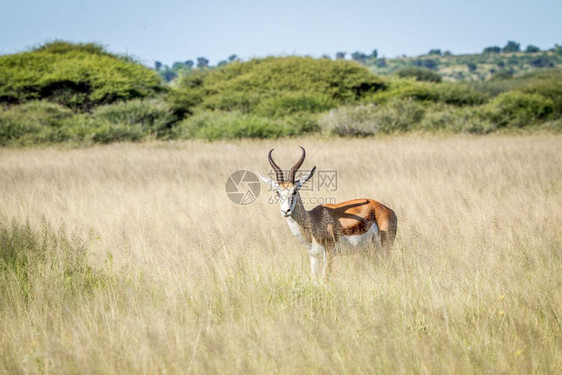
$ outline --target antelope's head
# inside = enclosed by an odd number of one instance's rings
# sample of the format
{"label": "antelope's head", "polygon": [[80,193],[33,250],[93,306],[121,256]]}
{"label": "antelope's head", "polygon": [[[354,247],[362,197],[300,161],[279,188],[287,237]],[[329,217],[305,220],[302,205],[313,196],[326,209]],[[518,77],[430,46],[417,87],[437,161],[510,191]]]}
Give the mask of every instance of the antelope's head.
{"label": "antelope's head", "polygon": [[287,181],[284,181],[284,176],[282,171],[278,165],[274,161],[272,157],[272,153],[274,149],[271,149],[268,155],[268,160],[276,175],[276,181],[264,177],[258,174],[262,180],[272,186],[279,198],[281,213],[285,218],[291,216],[299,199],[300,199],[299,192],[300,188],[311,178],[317,167],[313,167],[309,173],[296,181],[295,180],[296,173],[303,163],[306,155],[305,149],[301,146],[302,155],[295,165],[290,169],[287,177]]}

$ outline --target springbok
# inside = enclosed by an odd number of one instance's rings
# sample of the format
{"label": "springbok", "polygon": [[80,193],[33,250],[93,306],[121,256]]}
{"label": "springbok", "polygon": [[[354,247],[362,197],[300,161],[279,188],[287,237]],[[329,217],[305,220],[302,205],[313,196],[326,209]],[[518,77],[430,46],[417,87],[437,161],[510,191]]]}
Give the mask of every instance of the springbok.
{"label": "springbok", "polygon": [[388,250],[392,246],[397,230],[397,218],[393,210],[372,199],[356,199],[336,204],[330,204],[318,205],[308,212],[305,208],[299,193],[300,188],[312,177],[317,167],[315,167],[305,176],[295,181],[296,173],[303,163],[306,155],[305,149],[301,146],[302,156],[290,170],[285,182],[282,171],[272,158],[273,148],[268,155],[268,160],[276,175],[276,182],[257,173],[263,181],[269,184],[275,190],[280,202],[281,213],[287,220],[290,229],[293,234],[306,248],[310,257],[311,271],[313,278],[317,278],[321,267],[323,279],[328,274],[333,256],[344,253],[348,253],[352,250],[359,251],[368,251],[369,247]]}

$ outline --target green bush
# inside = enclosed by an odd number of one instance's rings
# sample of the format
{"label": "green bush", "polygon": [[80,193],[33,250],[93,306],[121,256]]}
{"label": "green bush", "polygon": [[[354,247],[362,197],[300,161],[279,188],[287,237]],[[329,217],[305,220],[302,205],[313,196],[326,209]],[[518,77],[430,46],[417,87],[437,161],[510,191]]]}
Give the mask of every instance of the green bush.
{"label": "green bush", "polygon": [[[207,96],[207,89],[204,87],[205,77],[211,72],[207,70],[192,70],[191,72],[175,82],[172,90],[169,91],[167,99],[175,114],[181,117],[193,114],[195,107],[202,103],[203,99]],[[240,93],[230,93],[240,100],[243,100],[244,95]],[[226,108],[218,108],[222,110]]]}
{"label": "green bush", "polygon": [[76,118],[73,124],[66,129],[69,139],[84,144],[122,142],[133,142],[151,138],[168,138],[176,122],[176,118],[166,103],[155,99],[146,99],[144,100],[134,100],[97,107],[91,114]]}
{"label": "green bush", "polygon": [[394,74],[401,78],[415,78],[417,81],[434,82],[438,83],[442,81],[442,77],[437,73],[431,69],[420,67],[404,67],[397,70]]}
{"label": "green bush", "polygon": [[275,118],[281,117],[298,113],[317,113],[326,111],[336,106],[335,101],[326,95],[318,94],[315,95],[304,93],[287,92],[280,95],[261,100],[253,112],[261,116]]}
{"label": "green bush", "polygon": [[36,101],[13,106],[0,110],[0,145],[28,145],[63,142],[68,141],[80,144],[103,143],[126,141],[137,141],[147,138],[165,138],[171,135],[171,128],[176,124],[176,118],[166,103],[153,99],[134,100],[97,107],[91,114],[75,114],[69,109],[58,104],[42,101]]}
{"label": "green bush", "polygon": [[372,119],[378,108],[372,104],[367,105],[353,106],[345,106],[334,109],[323,115],[319,119],[319,125],[322,132],[328,135],[349,136],[367,136],[376,134],[378,129]]}
{"label": "green bush", "polygon": [[551,70],[535,71],[519,76],[513,76],[513,74],[508,72],[499,72],[490,79],[484,82],[472,84],[472,87],[476,90],[487,94],[491,96],[496,96],[504,92],[512,90],[517,90],[532,93],[536,93],[550,98],[555,102],[557,97],[562,99],[562,69],[549,69]]}
{"label": "green bush", "polygon": [[518,91],[511,91],[498,95],[486,108],[486,116],[500,127],[523,127],[549,119],[554,111],[554,103],[549,99],[537,94],[531,94]]}
{"label": "green bush", "polygon": [[92,113],[92,119],[94,127],[97,125],[104,127],[115,128],[116,133],[121,133],[126,129],[138,129],[132,133],[144,136],[149,136],[164,137],[168,136],[170,130],[176,121],[176,118],[169,107],[165,102],[157,100],[141,100],[137,99],[129,101],[117,103],[96,108]]}
{"label": "green bush", "polygon": [[37,47],[32,50],[38,52],[44,52],[56,54],[65,54],[75,52],[85,52],[83,53],[102,55],[113,57],[119,57],[124,59],[129,60],[128,58],[124,58],[107,52],[102,45],[94,43],[74,43],[68,42],[61,40],[55,40],[55,41],[46,43]]}
{"label": "green bush", "polygon": [[355,101],[384,87],[382,80],[373,74],[366,68],[355,62],[339,60],[317,59],[305,57],[287,57],[279,58],[269,57],[262,59],[256,59],[246,62],[235,62],[214,70],[190,74],[180,80],[170,95],[170,101],[177,112],[190,114],[195,112],[197,107],[210,110],[237,111],[244,113],[269,112],[274,103],[281,104],[283,113],[279,113],[275,110],[274,116],[301,111],[310,113],[342,103]]}
{"label": "green bush", "polygon": [[222,111],[234,111],[244,113],[253,113],[260,102],[271,98],[267,95],[256,93],[233,92],[229,92],[222,95],[218,95],[207,98],[200,108],[211,111],[217,110]]}
{"label": "green bush", "polygon": [[45,99],[76,109],[88,110],[97,105],[109,103],[120,100],[145,97],[162,90],[160,78],[155,72],[139,64],[105,52],[101,47],[94,45],[77,45],[61,42],[55,42],[29,52],[0,56],[0,102],[11,103],[20,103],[32,100]]}
{"label": "green bush", "polygon": [[234,112],[208,112],[204,111],[196,114],[188,118],[182,122],[174,129],[175,137],[180,138],[196,138],[209,140],[226,139],[251,138],[275,138],[305,134],[316,130],[315,122],[310,118],[305,116],[288,119],[272,119],[250,114],[245,114]]}
{"label": "green bush", "polygon": [[34,101],[20,105],[4,108],[0,108],[0,145],[31,145],[36,144],[61,142],[69,139],[65,133],[65,126],[71,125],[76,116],[72,111],[58,104],[41,101]]}
{"label": "green bush", "polygon": [[378,92],[367,99],[377,102],[384,102],[393,98],[410,98],[419,101],[426,101],[449,104],[459,106],[469,106],[478,105],[486,102],[488,98],[486,94],[479,92],[469,85],[454,83],[441,83],[419,82],[410,80],[398,79],[393,79],[389,81],[389,89]]}
{"label": "green bush", "polygon": [[324,133],[331,135],[346,136],[365,136],[374,135],[378,133],[391,133],[404,132],[416,128],[424,115],[424,110],[422,105],[410,99],[405,99],[395,98],[381,105],[375,105],[371,104],[353,107],[342,107],[334,109],[320,117],[319,122],[320,127]]}
{"label": "green bush", "polygon": [[438,104],[427,110],[425,115],[419,126],[420,130],[432,132],[450,132],[459,133],[486,134],[496,130],[496,125],[484,116],[480,107],[474,107],[460,108],[455,106]]}
{"label": "green bush", "polygon": [[523,92],[533,94],[537,94],[550,99],[553,104],[554,117],[562,117],[562,70],[560,69],[537,73],[524,83],[520,89]]}

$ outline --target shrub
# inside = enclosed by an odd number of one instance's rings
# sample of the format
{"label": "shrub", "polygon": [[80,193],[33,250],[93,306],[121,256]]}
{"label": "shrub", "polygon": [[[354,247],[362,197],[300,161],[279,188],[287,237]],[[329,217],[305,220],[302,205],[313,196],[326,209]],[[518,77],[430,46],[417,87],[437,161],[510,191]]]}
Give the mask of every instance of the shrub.
{"label": "shrub", "polygon": [[442,83],[438,84],[426,82],[419,82],[408,80],[391,80],[389,89],[384,91],[379,92],[369,98],[369,100],[374,100],[378,102],[383,102],[392,98],[410,98],[420,101],[425,101],[440,102],[459,106],[472,105],[476,105],[484,103],[489,98],[486,94],[479,92],[469,85],[454,83]]}
{"label": "shrub", "polygon": [[441,82],[442,78],[439,74],[432,70],[427,68],[417,67],[404,67],[399,69],[394,73],[399,77],[403,78],[407,78],[411,77],[414,78],[418,81],[433,82]]}
{"label": "shrub", "polygon": [[506,45],[502,48],[502,52],[519,52],[520,50],[520,44],[514,41],[508,41]]}
{"label": "shrub", "polygon": [[501,48],[498,46],[492,46],[484,48],[483,52],[484,54],[499,53],[501,52]]}
{"label": "shrub", "polygon": [[149,100],[133,100],[98,107],[90,114],[75,114],[70,110],[58,104],[42,101],[29,102],[21,105],[16,105],[0,111],[0,145],[28,145],[69,141],[77,143],[106,143],[122,141],[136,141],[149,137],[167,138],[177,119],[165,102],[152,99]]}
{"label": "shrub", "polygon": [[501,70],[499,71],[494,71],[490,79],[493,80],[497,81],[498,80],[507,80],[513,78],[513,70]]}
{"label": "shrub", "polygon": [[[208,94],[207,90],[204,86],[205,77],[209,74],[210,70],[193,70],[176,82],[174,87],[168,94],[167,98],[170,105],[173,110],[178,116],[182,117],[193,114],[194,108],[201,103]],[[234,93],[238,98],[242,99],[245,95],[241,93]]]}
{"label": "shrub", "polygon": [[449,105],[435,105],[426,111],[426,113],[418,128],[425,131],[436,132],[446,131],[444,132],[466,133],[477,134],[486,134],[496,130],[496,126],[490,120],[483,116],[479,107],[475,107],[461,108]]}
{"label": "shrub", "polygon": [[490,102],[486,109],[486,115],[500,127],[512,126],[519,127],[523,127],[534,123],[543,121],[549,118],[555,109],[552,100],[537,94],[531,94],[518,91],[512,91],[503,93]]}
{"label": "shrub", "polygon": [[236,62],[204,73],[190,74],[180,80],[169,97],[175,110],[184,113],[193,113],[198,106],[211,110],[234,111],[253,114],[255,110],[268,112],[271,108],[271,104],[261,102],[265,100],[279,103],[285,108],[282,112],[294,113],[296,111],[313,112],[323,108],[346,102],[353,102],[384,87],[382,80],[373,74],[366,68],[354,62],[341,60],[316,59],[305,57],[287,57],[279,58],[270,57],[262,59],[255,59],[248,62]]}
{"label": "shrub", "polygon": [[292,118],[288,120],[278,119],[274,120],[259,116],[250,114],[243,114],[235,112],[208,112],[204,111],[196,114],[180,123],[174,131],[175,136],[179,138],[197,138],[209,140],[226,139],[251,138],[274,138],[298,135],[316,130],[316,127],[310,118],[305,117],[301,118]]}
{"label": "shrub", "polygon": [[288,92],[267,99],[261,100],[253,112],[264,117],[280,117],[298,113],[316,113],[325,111],[335,107],[335,101],[326,95],[318,94],[314,95],[305,93],[300,93]]}
{"label": "shrub", "polygon": [[478,91],[492,96],[496,96],[504,92],[511,90],[519,90],[533,82],[537,80],[537,73],[533,72],[522,76],[516,76],[514,77],[512,68],[511,70],[502,70],[494,73],[491,78],[484,82],[480,82],[473,84],[473,88]]}
{"label": "shrub", "polygon": [[434,88],[436,92],[437,101],[458,106],[472,106],[482,104],[488,100],[488,96],[481,93],[473,89],[471,86],[465,84],[443,83],[445,84],[438,85]]}
{"label": "shrub", "polygon": [[530,53],[537,53],[541,51],[539,47],[532,45],[528,45],[526,49],[525,48],[525,52]]}
{"label": "shrub", "polygon": [[138,99],[125,102],[121,102],[96,108],[92,113],[92,120],[94,124],[104,124],[111,125],[117,128],[138,128],[139,133],[144,136],[151,135],[158,137],[163,137],[167,136],[176,119],[168,105],[165,102],[156,100],[140,100]]}
{"label": "shrub", "polygon": [[[113,57],[118,57],[118,56],[107,52],[102,45],[94,43],[74,43],[68,42],[61,40],[55,40],[55,41],[46,43],[37,47],[32,50],[35,52],[44,52],[56,54],[64,54],[76,52],[84,52],[89,54],[93,54],[102,55]],[[127,58],[124,59],[128,60]]]}
{"label": "shrub", "polygon": [[439,60],[435,59],[425,58],[418,58],[412,60],[411,63],[413,66],[422,67],[433,70],[437,70],[437,69],[439,65]]}
{"label": "shrub", "polygon": [[543,55],[544,56],[539,56],[533,59],[528,63],[533,67],[542,68],[552,67],[556,64],[555,63],[549,56]]}
{"label": "shrub", "polygon": [[331,135],[346,136],[367,136],[376,134],[379,130],[376,125],[373,119],[378,108],[373,104],[368,104],[354,107],[348,106],[334,109],[323,115],[319,119],[319,125],[323,133]]}
{"label": "shrub", "polygon": [[218,95],[207,98],[201,108],[212,111],[216,110],[225,111],[234,111],[244,113],[253,113],[261,101],[271,99],[268,95],[257,93],[229,92],[222,95]]}
{"label": "shrub", "polygon": [[554,116],[558,117],[562,116],[562,70],[559,69],[553,70],[534,74],[521,85],[520,90],[523,92],[533,94],[537,94],[550,99],[553,103]]}
{"label": "shrub", "polygon": [[153,71],[135,62],[104,52],[102,48],[93,44],[75,45],[69,43],[57,42],[32,51],[11,55],[0,56],[0,102],[19,103],[39,99],[46,99],[75,109],[88,110],[97,105],[110,103],[120,100],[145,97],[161,90],[159,76]]}
{"label": "shrub", "polygon": [[389,133],[404,132],[416,127],[423,117],[424,113],[423,107],[419,104],[409,99],[393,99],[382,105],[375,105],[371,104],[353,107],[343,107],[334,109],[320,117],[319,122],[320,127],[324,133],[332,135],[347,136],[363,136],[374,135],[378,133]]}
{"label": "shrub", "polygon": [[65,134],[64,127],[72,122],[75,116],[72,111],[58,104],[41,101],[34,101],[19,105],[0,109],[0,145],[30,145],[38,143],[48,143],[59,142],[67,140],[67,135]]}

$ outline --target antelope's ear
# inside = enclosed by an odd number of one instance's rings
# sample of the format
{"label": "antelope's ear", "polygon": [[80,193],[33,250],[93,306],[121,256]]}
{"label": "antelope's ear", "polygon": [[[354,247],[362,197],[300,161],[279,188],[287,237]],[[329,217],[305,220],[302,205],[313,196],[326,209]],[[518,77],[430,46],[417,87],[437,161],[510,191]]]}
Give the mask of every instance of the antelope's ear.
{"label": "antelope's ear", "polygon": [[310,172],[306,175],[299,179],[296,184],[299,189],[312,177],[315,172],[316,168],[316,166],[314,166]]}
{"label": "antelope's ear", "polygon": [[273,189],[278,190],[279,186],[274,180],[267,178],[261,175],[259,172],[255,171],[255,172],[259,177],[261,180],[270,185]]}

